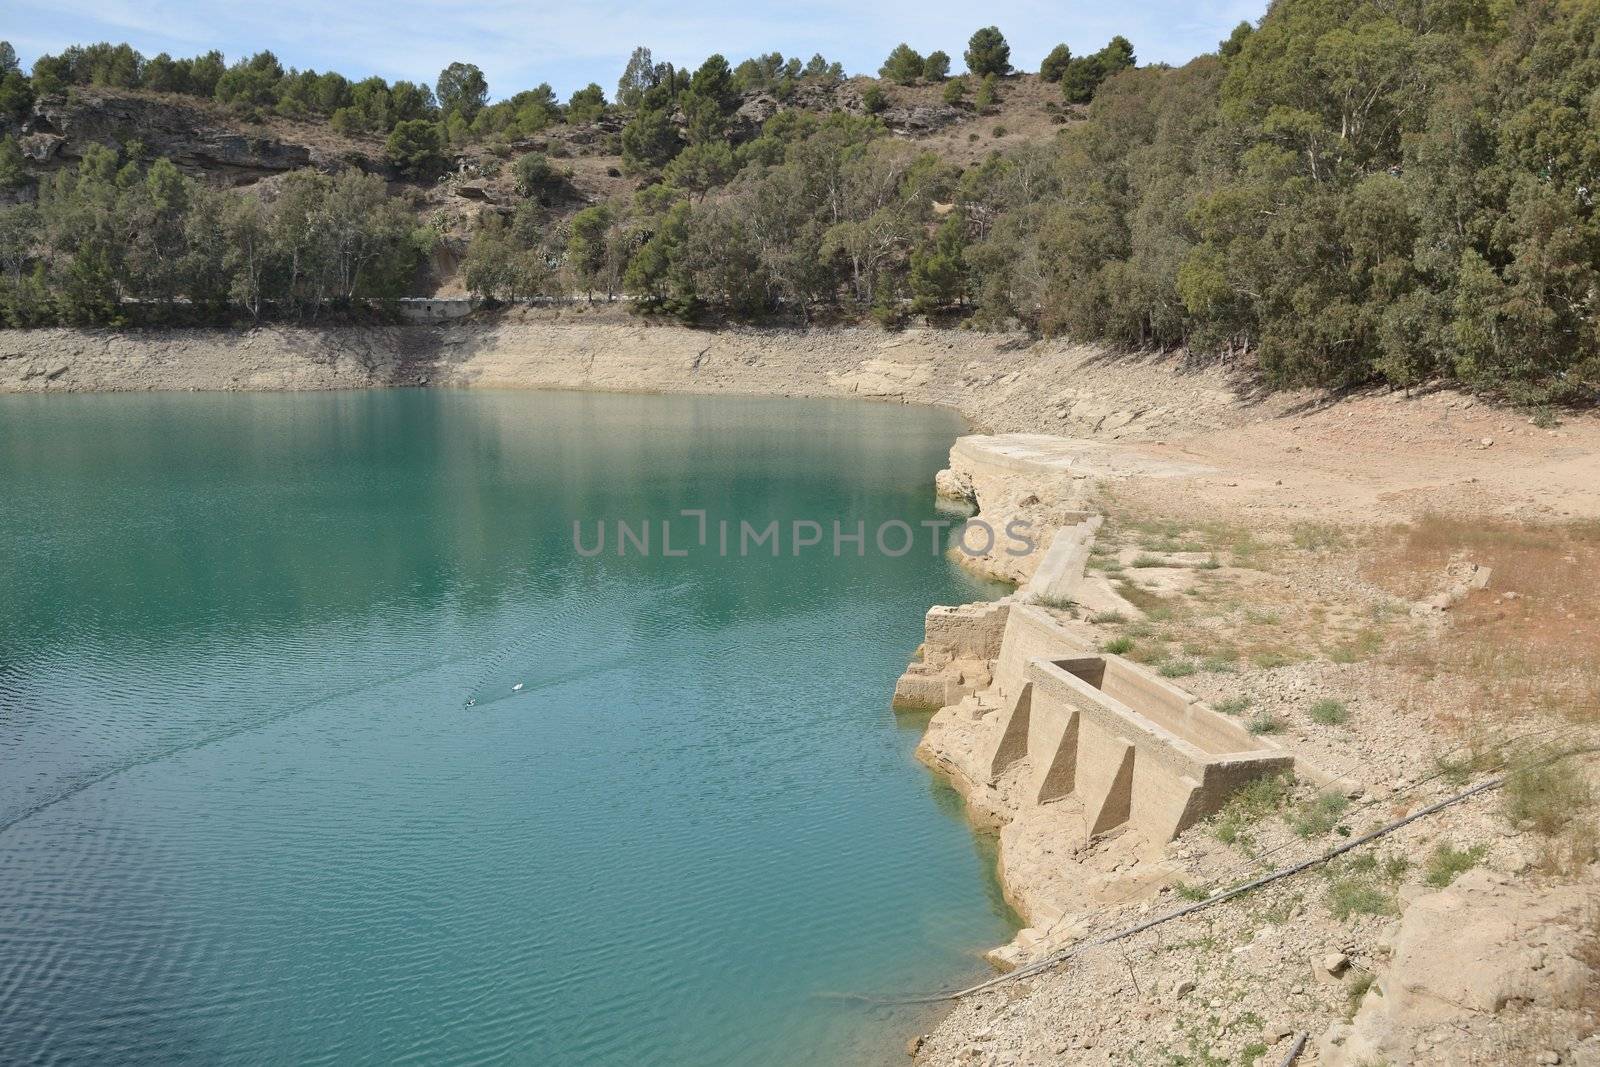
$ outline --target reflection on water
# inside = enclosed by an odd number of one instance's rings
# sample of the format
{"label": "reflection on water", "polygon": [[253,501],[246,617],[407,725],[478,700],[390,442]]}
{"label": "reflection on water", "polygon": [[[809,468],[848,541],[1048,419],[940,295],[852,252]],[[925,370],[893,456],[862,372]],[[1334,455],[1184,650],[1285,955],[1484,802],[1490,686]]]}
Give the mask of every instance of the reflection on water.
{"label": "reflection on water", "polygon": [[243,1062],[849,1063],[893,1059],[917,1018],[820,998],[822,991],[924,989],[978,972],[977,952],[1008,937],[1010,918],[992,880],[991,842],[965,827],[957,798],[910,759],[921,723],[894,718],[885,702],[929,605],[986,595],[951,566],[924,556],[576,557],[572,520],[668,518],[689,507],[755,520],[934,518],[930,481],[958,427],[941,413],[837,403],[510,393],[395,392],[315,395],[0,398],[0,982],[0,1058],[68,1062]]}

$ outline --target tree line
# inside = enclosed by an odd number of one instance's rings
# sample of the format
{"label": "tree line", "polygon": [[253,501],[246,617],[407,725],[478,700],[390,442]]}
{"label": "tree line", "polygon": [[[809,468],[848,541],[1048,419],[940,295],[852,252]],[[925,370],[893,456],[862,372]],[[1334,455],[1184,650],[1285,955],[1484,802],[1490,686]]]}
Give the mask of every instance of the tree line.
{"label": "tree line", "polygon": [[402,296],[436,236],[417,226],[414,208],[388,194],[383,179],[351,170],[332,176],[308,169],[287,174],[271,199],[217,189],[185,176],[166,158],[149,159],[137,143],[119,151],[91,144],[76,167],[58,171],[42,184],[35,201],[0,207],[0,318],[16,327],[62,323],[93,326],[179,322],[213,322],[266,316],[312,321],[332,310],[357,309],[369,300]]}

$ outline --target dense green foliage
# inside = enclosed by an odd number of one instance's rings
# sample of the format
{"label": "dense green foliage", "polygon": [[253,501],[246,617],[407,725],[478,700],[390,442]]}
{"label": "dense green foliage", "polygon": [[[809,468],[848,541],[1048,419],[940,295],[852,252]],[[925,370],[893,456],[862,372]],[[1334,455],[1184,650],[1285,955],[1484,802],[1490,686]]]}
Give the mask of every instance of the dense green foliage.
{"label": "dense green foliage", "polygon": [[444,168],[445,162],[441,149],[439,130],[436,124],[423,119],[403,121],[395,125],[386,141],[386,154],[403,176],[421,179],[435,176]]}
{"label": "dense green foliage", "polygon": [[991,74],[1004,75],[1011,73],[1010,47],[997,27],[990,26],[974,32],[963,56],[969,71],[980,77]]}
{"label": "dense green foliage", "polygon": [[138,321],[216,321],[233,308],[255,318],[267,314],[312,320],[329,307],[351,306],[358,299],[400,296],[432,238],[415,232],[412,212],[399,200],[388,196],[382,179],[350,170],[334,177],[307,170],[286,175],[271,201],[212,189],[182,175],[168,159],[145,160],[138,145],[121,154],[93,144],[76,167],[59,171],[41,185],[37,202],[0,207],[0,316],[9,325],[64,324],[99,325]]}
{"label": "dense green foliage", "polygon": [[892,50],[879,71],[879,76],[900,85],[910,85],[922,76],[925,62],[924,57],[905,43],[901,43]]}
{"label": "dense green foliage", "polygon": [[1088,103],[1105,80],[1117,73],[1135,66],[1136,60],[1132,44],[1121,36],[1116,36],[1101,50],[1091,55],[1076,57],[1065,57],[1056,80],[1061,83],[1066,100],[1073,103]]}
{"label": "dense green foliage", "polygon": [[1045,57],[1041,63],[1040,76],[1044,81],[1051,83],[1059,83],[1064,75],[1072,58],[1070,48],[1063,42],[1055,46]]}

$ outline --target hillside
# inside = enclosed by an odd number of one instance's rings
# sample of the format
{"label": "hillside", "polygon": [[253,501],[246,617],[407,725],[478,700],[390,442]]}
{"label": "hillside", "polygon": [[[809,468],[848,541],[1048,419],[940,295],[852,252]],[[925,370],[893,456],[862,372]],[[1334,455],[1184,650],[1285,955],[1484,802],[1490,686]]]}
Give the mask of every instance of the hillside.
{"label": "hillside", "polygon": [[[314,115],[296,119],[268,113],[249,113],[193,95],[101,86],[81,86],[38,99],[26,118],[14,126],[27,178],[15,190],[0,193],[0,202],[29,202],[54,173],[79,166],[90,144],[120,150],[137,142],[150,156],[170,159],[183,173],[210,186],[270,198],[280,177],[307,168],[329,173],[353,170],[383,178],[389,193],[440,235],[439,245],[405,290],[405,296],[466,296],[462,264],[475,227],[485,212],[509,216],[524,197],[518,192],[511,163],[530,152],[546,154],[564,180],[552,195],[541,196],[549,227],[560,231],[583,208],[608,205],[621,211],[654,177],[627,173],[619,138],[633,112],[618,107],[587,121],[557,123],[534,135],[490,144],[470,143],[449,152],[441,175],[424,179],[403,175],[387,153],[383,135],[340,130]],[[765,120],[791,110],[820,118],[836,112],[865,117],[864,93],[877,86],[887,103],[875,116],[890,134],[959,168],[971,167],[991,154],[1049,138],[1084,115],[1086,108],[1063,103],[1059,88],[1030,73],[1002,78],[997,101],[987,106],[945,104],[940,84],[902,85],[867,77],[805,87],[784,101],[763,89],[741,93],[728,136],[737,145],[758,137]]]}

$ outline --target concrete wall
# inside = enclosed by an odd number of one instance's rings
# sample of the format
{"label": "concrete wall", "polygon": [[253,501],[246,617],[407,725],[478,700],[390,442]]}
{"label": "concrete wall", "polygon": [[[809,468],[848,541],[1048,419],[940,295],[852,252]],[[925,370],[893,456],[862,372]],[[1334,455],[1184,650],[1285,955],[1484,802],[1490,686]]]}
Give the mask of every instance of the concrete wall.
{"label": "concrete wall", "polygon": [[1009,600],[952,606],[934,606],[925,616],[925,650],[947,653],[953,657],[992,660],[999,656],[1010,608]]}
{"label": "concrete wall", "polygon": [[1016,701],[1026,679],[1027,663],[1037,657],[1056,659],[1076,654],[1087,655],[1092,651],[1084,641],[1064,628],[1047,612],[1040,608],[1017,604],[1011,609],[994,672],[995,684],[1003,706],[1009,708]]}
{"label": "concrete wall", "polygon": [[401,316],[409,322],[420,323],[443,322],[465,317],[476,308],[478,302],[469,298],[402,298],[397,303]]}
{"label": "concrete wall", "polygon": [[925,616],[925,635],[921,660],[910,664],[897,683],[893,701],[895,707],[905,709],[937,709],[959,702],[964,696],[992,685],[992,665],[998,658],[1012,605],[1008,599],[955,606],[934,606]]}
{"label": "concrete wall", "polygon": [[1232,792],[1253,778],[1292,770],[1293,758],[1279,751],[1262,749],[1248,733],[1181,692],[1118,657],[1078,656],[1055,659],[1038,656],[1028,659],[990,768],[996,776],[1020,761],[1032,802],[1045,803],[1071,795],[1084,805],[1089,834],[1103,833],[1124,824],[1132,824],[1164,841],[1220,809]]}
{"label": "concrete wall", "polygon": [[1042,559],[1022,591],[1025,599],[1049,598],[1058,601],[1073,599],[1084,577],[1095,536],[1103,521],[1100,516],[1087,513],[1076,513],[1075,524],[1063,526],[1056,531]]}

